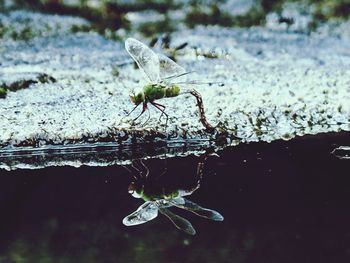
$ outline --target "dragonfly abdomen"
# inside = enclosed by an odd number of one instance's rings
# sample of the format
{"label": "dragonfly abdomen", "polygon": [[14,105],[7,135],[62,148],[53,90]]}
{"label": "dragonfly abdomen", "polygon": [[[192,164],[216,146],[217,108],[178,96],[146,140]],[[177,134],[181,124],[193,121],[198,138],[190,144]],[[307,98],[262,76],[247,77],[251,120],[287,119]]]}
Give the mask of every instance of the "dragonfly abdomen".
{"label": "dragonfly abdomen", "polygon": [[166,87],[165,90],[165,97],[169,98],[170,97],[175,97],[179,95],[180,94],[180,90],[179,86],[173,85],[172,86]]}

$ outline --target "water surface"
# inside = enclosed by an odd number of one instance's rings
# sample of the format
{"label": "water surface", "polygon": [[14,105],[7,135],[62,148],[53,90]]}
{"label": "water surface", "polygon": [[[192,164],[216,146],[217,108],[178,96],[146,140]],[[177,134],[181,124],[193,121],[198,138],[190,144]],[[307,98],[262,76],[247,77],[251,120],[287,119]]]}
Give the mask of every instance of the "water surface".
{"label": "water surface", "polygon": [[[131,197],[127,191],[128,186],[136,172],[130,167],[117,166],[107,167],[54,167],[37,170],[17,170],[9,172],[2,170],[0,178],[0,262],[191,262],[350,262],[350,213],[349,209],[350,191],[349,160],[341,160],[330,153],[338,145],[350,145],[350,137],[348,133],[333,135],[324,135],[300,138],[290,141],[278,141],[271,143],[256,143],[241,145],[218,152],[219,157],[210,156],[205,163],[201,188],[187,198],[201,205],[219,211],[225,218],[223,222],[215,222],[198,217],[188,212],[173,209],[192,223],[198,233],[193,237],[177,229],[162,215],[143,225],[127,227],[122,224],[122,219],[136,209],[144,201]],[[144,161],[153,177],[168,169],[161,179],[164,184],[181,187],[191,187],[197,181],[196,172],[197,166],[202,157],[191,156],[184,158],[153,159]]]}

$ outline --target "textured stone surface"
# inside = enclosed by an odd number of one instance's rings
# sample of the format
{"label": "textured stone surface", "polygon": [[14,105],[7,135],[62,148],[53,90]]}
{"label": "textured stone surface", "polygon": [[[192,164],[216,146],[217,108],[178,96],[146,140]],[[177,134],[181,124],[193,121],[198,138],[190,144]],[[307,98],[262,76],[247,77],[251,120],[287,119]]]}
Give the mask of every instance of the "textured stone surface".
{"label": "textured stone surface", "polygon": [[[130,59],[122,43],[108,40],[94,33],[71,33],[72,26],[89,25],[86,21],[80,19],[43,15],[26,12],[17,12],[0,16],[1,23],[6,24],[11,32],[22,32],[23,24],[15,21],[27,21],[32,31],[30,39],[15,41],[8,33],[2,37],[0,48],[0,83],[8,85],[17,81],[35,79],[40,74],[46,74],[56,80],[33,83],[27,88],[13,92],[9,91],[5,99],[0,99],[0,123],[1,167],[8,167],[10,153],[17,149],[29,151],[34,147],[46,150],[55,145],[56,149],[63,149],[65,145],[90,145],[100,142],[108,143],[115,142],[117,146],[134,144],[138,142],[157,142],[168,143],[199,142],[206,147],[213,141],[227,145],[235,144],[234,136],[240,137],[239,141],[270,141],[278,139],[289,139],[299,135],[345,130],[350,130],[350,36],[337,28],[328,29],[309,35],[266,27],[244,29],[212,27],[198,27],[192,30],[183,30],[172,35],[171,47],[187,42],[187,47],[176,54],[177,62],[189,71],[194,71],[187,79],[215,83],[211,85],[185,85],[184,88],[195,87],[202,95],[208,121],[214,125],[220,122],[220,129],[214,134],[206,133],[199,120],[196,102],[192,96],[186,95],[160,101],[164,105],[169,116],[168,127],[158,120],[160,113],[150,106],[150,120],[143,126],[131,121],[141,111],[141,107],[128,117],[124,117],[133,107],[129,99],[130,92],[142,88],[147,82],[141,72],[130,63],[122,63]],[[141,124],[148,118],[146,113],[140,120]],[[44,21],[50,21],[46,27]]]}

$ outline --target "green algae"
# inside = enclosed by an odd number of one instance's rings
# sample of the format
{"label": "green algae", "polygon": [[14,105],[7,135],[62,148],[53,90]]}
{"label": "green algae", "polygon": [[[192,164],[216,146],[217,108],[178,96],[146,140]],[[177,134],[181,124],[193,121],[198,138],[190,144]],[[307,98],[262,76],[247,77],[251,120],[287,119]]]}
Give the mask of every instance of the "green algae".
{"label": "green algae", "polygon": [[7,93],[7,88],[4,86],[0,86],[0,98],[5,98]]}
{"label": "green algae", "polygon": [[30,27],[26,26],[24,28],[20,29],[19,30],[13,27],[7,27],[3,25],[0,22],[0,38],[2,38],[6,35],[7,35],[12,39],[16,41],[22,41],[20,40],[27,41],[33,38],[37,35],[35,31]]}
{"label": "green algae", "polygon": [[21,79],[17,81],[15,81],[10,84],[4,84],[4,83],[0,85],[0,98],[5,98],[8,91],[15,92],[19,90],[25,89],[29,87],[33,84],[40,83],[44,84],[45,83],[53,83],[57,81],[53,78],[53,77],[43,73],[41,74],[40,74],[35,78]]}
{"label": "green algae", "polygon": [[146,22],[139,25],[138,30],[139,31],[144,35],[148,37],[153,37],[158,35],[161,33],[168,33],[176,31],[176,28],[173,22],[168,16],[164,16],[166,17],[160,21],[154,22]]}
{"label": "green algae", "polygon": [[308,2],[313,5],[314,9],[312,13],[313,19],[314,17],[313,23],[314,27],[316,27],[320,24],[331,20],[345,20],[350,18],[350,2],[345,0],[332,1],[326,0],[317,1],[313,0],[309,0]]}
{"label": "green algae", "polygon": [[200,6],[194,5],[187,14],[185,19],[185,23],[191,28],[195,27],[195,26],[200,24],[205,25],[215,25],[213,24],[224,26],[232,26],[233,24],[233,18],[226,12],[220,10],[218,6],[214,4],[209,7],[209,10],[205,10],[204,8]]}

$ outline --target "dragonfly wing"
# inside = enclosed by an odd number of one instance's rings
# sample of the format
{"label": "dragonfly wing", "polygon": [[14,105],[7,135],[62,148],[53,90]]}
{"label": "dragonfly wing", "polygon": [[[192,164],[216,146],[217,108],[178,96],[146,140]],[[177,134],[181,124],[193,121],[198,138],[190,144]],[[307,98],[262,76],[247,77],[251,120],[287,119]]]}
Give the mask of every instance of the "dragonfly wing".
{"label": "dragonfly wing", "polygon": [[[158,54],[159,66],[159,75],[161,80],[166,81],[170,79],[176,78],[177,81],[186,81],[186,78],[184,74],[187,73],[185,69],[172,60],[166,56],[161,54]],[[179,78],[176,77],[180,76],[179,77]]]}
{"label": "dragonfly wing", "polygon": [[125,42],[125,47],[130,56],[134,59],[138,66],[145,74],[148,78],[151,83],[156,83],[160,82],[160,64],[159,59],[157,54],[152,51],[149,47],[137,40],[132,38],[128,38]]}
{"label": "dragonfly wing", "polygon": [[210,209],[204,208],[195,203],[183,198],[185,202],[184,203],[184,204],[173,203],[174,205],[178,207],[189,211],[201,217],[217,221],[223,221],[224,219],[222,215],[218,212],[214,210]]}
{"label": "dragonfly wing", "polygon": [[164,215],[169,218],[172,223],[179,229],[191,235],[195,235],[196,233],[196,232],[191,223],[187,220],[173,213],[169,210],[165,208],[159,208],[159,211]]}
{"label": "dragonfly wing", "polygon": [[148,201],[141,205],[136,211],[129,215],[125,217],[122,221],[124,225],[129,226],[137,225],[145,223],[157,217],[158,213],[158,209],[157,205],[152,202]]}
{"label": "dragonfly wing", "polygon": [[181,205],[185,204],[185,199],[181,197],[178,197],[174,198],[170,200],[169,201],[170,204],[173,205]]}

